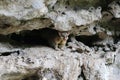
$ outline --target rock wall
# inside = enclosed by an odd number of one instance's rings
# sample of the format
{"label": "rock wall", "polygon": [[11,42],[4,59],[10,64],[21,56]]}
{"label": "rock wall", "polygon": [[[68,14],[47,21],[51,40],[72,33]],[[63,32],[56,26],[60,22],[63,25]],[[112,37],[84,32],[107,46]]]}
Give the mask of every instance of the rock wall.
{"label": "rock wall", "polygon": [[[120,0],[108,0],[110,1],[104,0],[1,0],[0,3],[0,64],[1,62],[0,69],[0,80],[119,80],[120,72],[120,28]],[[24,40],[26,36],[34,34],[32,31],[36,30],[37,31],[43,28],[48,28],[63,32],[69,32],[70,34],[69,38],[66,45],[66,49],[57,51],[49,46],[40,43],[38,44],[25,44],[29,41]],[[39,35],[36,35],[29,38],[33,43],[39,39]]]}

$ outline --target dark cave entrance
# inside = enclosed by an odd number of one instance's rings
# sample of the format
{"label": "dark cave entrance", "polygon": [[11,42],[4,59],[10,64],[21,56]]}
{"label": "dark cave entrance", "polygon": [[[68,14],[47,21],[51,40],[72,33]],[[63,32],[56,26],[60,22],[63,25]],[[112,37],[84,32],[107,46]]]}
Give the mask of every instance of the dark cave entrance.
{"label": "dark cave entrance", "polygon": [[[6,42],[11,44],[12,45],[19,46],[20,45],[25,46],[23,45],[28,46],[35,46],[40,45],[49,46],[49,45],[48,41],[50,37],[56,34],[57,36],[58,34],[57,30],[52,29],[48,28],[42,28],[44,29],[34,30],[24,30],[18,33],[13,33],[6,35],[0,35],[0,42],[4,42],[5,43]],[[46,37],[47,35],[47,39]]]}

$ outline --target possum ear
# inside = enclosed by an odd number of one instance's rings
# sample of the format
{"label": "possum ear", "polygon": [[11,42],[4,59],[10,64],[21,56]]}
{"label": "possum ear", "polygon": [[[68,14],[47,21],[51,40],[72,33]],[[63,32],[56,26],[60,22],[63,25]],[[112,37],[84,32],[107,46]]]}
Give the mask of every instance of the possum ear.
{"label": "possum ear", "polygon": [[58,32],[59,36],[62,37],[68,37],[70,33],[69,31],[65,31],[63,32]]}
{"label": "possum ear", "polygon": [[68,31],[67,34],[70,35],[70,31]]}
{"label": "possum ear", "polygon": [[58,31],[58,35],[61,36],[62,36],[62,33]]}

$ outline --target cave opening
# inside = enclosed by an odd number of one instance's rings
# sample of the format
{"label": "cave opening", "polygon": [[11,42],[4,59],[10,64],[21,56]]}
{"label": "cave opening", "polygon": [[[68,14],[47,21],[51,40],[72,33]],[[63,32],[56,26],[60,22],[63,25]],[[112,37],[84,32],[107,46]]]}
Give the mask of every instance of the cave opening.
{"label": "cave opening", "polygon": [[79,41],[90,47],[94,46],[93,43],[98,41],[101,40],[98,35],[90,35],[92,36],[80,35],[82,36],[77,36],[75,37],[77,41]]}
{"label": "cave opening", "polygon": [[4,42],[5,43],[6,42],[12,44],[10,45],[15,45],[20,46],[18,45],[22,46],[26,46],[24,45],[29,46],[38,46],[36,45],[50,46],[48,42],[50,38],[56,36],[54,35],[58,35],[58,31],[54,29],[46,28],[41,28],[43,29],[33,30],[25,30],[21,31],[18,33],[13,33],[6,35],[0,35],[0,42]]}
{"label": "cave opening", "polygon": [[[83,35],[77,36],[75,37],[77,41],[79,41],[90,47],[92,47],[96,45],[94,43],[100,42],[104,40],[106,40],[104,39],[108,37],[101,38],[98,34],[96,34],[94,35],[89,36]],[[113,38],[113,43],[116,44],[120,41],[120,35],[118,36],[109,36],[112,37],[111,40],[111,42]],[[103,45],[98,45],[101,46]],[[103,36],[102,35],[102,37],[103,37]]]}

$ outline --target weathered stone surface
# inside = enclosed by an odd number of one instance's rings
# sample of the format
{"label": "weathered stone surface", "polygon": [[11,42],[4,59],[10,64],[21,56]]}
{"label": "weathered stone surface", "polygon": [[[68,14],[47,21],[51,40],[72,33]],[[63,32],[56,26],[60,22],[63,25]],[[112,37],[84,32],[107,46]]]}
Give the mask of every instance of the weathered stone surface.
{"label": "weathered stone surface", "polygon": [[[111,25],[112,23],[116,24],[116,20],[119,20],[117,23],[119,24],[120,12],[120,4],[119,0],[63,0],[1,0],[0,3],[0,60],[0,80],[119,80],[120,72],[120,59],[119,61],[120,55],[120,35],[116,36],[110,31],[116,30],[119,34],[119,26]],[[46,45],[38,44],[26,44],[25,42],[21,43],[18,41],[11,40],[11,36],[13,32],[19,36],[19,32],[26,30],[34,30],[45,28],[50,28],[55,29],[59,31],[70,31],[70,34],[74,36],[66,45],[66,49],[63,51],[57,51]],[[109,21],[109,16],[105,17],[101,12],[105,12],[107,11],[112,14],[112,17]],[[101,26],[98,22],[104,21],[102,23],[105,27]],[[106,29],[106,23],[108,27]],[[114,1],[119,1],[115,3]],[[34,38],[36,37],[31,37]]]}
{"label": "weathered stone surface", "polygon": [[[52,24],[50,20],[51,19],[36,19],[25,21],[20,21],[16,20],[18,21],[12,21],[15,19],[9,18],[4,20],[5,22],[1,22],[4,21],[1,19],[5,19],[3,17],[1,18],[0,29],[0,34],[2,34],[6,35],[11,33],[15,33],[13,32],[18,33],[23,30],[28,30],[39,29],[43,28],[48,27]],[[7,25],[9,26],[6,26]]]}
{"label": "weathered stone surface", "polygon": [[[2,29],[0,32],[0,34],[7,34],[15,32],[18,32],[22,30],[30,30],[46,27],[49,27],[49,24],[45,23],[47,24],[45,26],[41,26],[44,25],[44,24],[41,19],[42,18],[47,18],[48,20],[48,21],[45,22],[52,22],[54,25],[54,29],[56,29],[62,31],[67,31],[72,29],[72,27],[77,25],[78,26],[84,25],[92,23],[92,22],[100,19],[101,17],[101,7],[96,8],[92,7],[91,8],[86,10],[82,9],[77,11],[75,11],[71,8],[72,9],[66,8],[65,9],[66,5],[61,5],[60,7],[59,3],[58,5],[56,0],[49,1],[39,0],[28,0],[24,1],[18,0],[8,0],[10,1],[4,0],[4,1],[0,1],[1,5],[0,6],[0,11],[1,19],[2,23],[0,25]],[[21,23],[25,21],[26,21],[25,25],[24,24],[24,29],[20,27],[22,27],[24,23],[23,24]],[[31,26],[31,25],[33,25],[29,23],[33,23],[35,25]],[[51,8],[54,6],[54,9]],[[37,17],[37,21],[35,21],[36,19]],[[28,26],[25,26],[26,24]],[[6,22],[3,21],[5,20]],[[72,24],[74,25],[71,25]],[[36,27],[37,25],[37,28]]]}
{"label": "weathered stone surface", "polygon": [[111,11],[116,18],[120,18],[120,4],[119,6],[120,0],[117,4],[115,1],[113,2],[112,3],[108,5],[111,9]]}
{"label": "weathered stone surface", "polygon": [[[72,80],[76,79],[77,80],[77,78],[81,70],[80,71],[80,67],[82,64],[82,58],[80,54],[76,53],[75,53],[76,55],[75,56],[73,52],[72,54],[68,48],[66,51],[67,52],[61,51],[56,51],[50,48],[46,47],[39,47],[35,46],[37,47],[26,48],[23,50],[20,49],[19,52],[20,53],[19,56],[17,52],[10,53],[12,54],[8,56],[1,56],[1,65],[3,66],[0,66],[1,75],[1,79],[4,80],[21,80],[21,79],[26,77],[27,74],[27,76],[34,75],[37,70],[44,69],[54,69],[51,71],[55,70],[59,72],[58,74],[60,74],[64,80],[70,79]],[[42,76],[49,79],[50,80],[52,80],[48,78],[50,77]],[[57,75],[54,76],[58,77]],[[54,79],[57,80],[59,79]]]}
{"label": "weathered stone surface", "polygon": [[12,16],[18,19],[19,20],[26,20],[35,18],[40,17],[46,13],[47,13],[48,10],[44,3],[44,0],[27,0],[23,1],[19,0],[8,0],[10,1],[6,0],[2,1],[4,0],[0,1],[0,14],[3,15],[8,16]]}
{"label": "weathered stone surface", "polygon": [[[21,49],[21,47],[15,48],[13,48],[14,46],[6,44],[1,44],[1,53],[7,54],[7,52],[10,52],[10,54],[6,55],[1,55],[0,58],[1,63],[0,70],[1,73],[0,74],[1,75],[0,79],[3,80],[20,80],[28,77],[28,78],[35,78],[33,77],[29,77],[31,76],[37,75],[35,80],[41,79],[44,80],[44,78],[50,80],[51,80],[54,78],[56,80],[76,80],[80,78],[84,78],[88,80],[111,80],[113,79],[118,80],[120,79],[116,79],[115,76],[117,77],[118,76],[119,78],[119,74],[117,74],[119,72],[119,49],[116,50],[116,52],[110,52],[106,53],[101,51],[94,52],[96,51],[89,49],[86,48],[82,53],[76,52],[71,52],[71,49],[67,48],[66,51],[55,51],[55,50],[48,47],[42,46],[28,47],[24,47],[24,49]],[[84,76],[80,74],[83,71]],[[51,76],[55,76],[53,78],[49,77]],[[84,46],[85,49],[85,45],[80,45],[82,46],[80,47]],[[90,51],[91,52],[86,51],[86,49]],[[42,76],[38,75],[41,74],[42,74]],[[57,78],[59,77],[60,79]],[[115,74],[113,73],[117,73]],[[33,80],[35,79],[31,79]]]}

